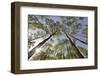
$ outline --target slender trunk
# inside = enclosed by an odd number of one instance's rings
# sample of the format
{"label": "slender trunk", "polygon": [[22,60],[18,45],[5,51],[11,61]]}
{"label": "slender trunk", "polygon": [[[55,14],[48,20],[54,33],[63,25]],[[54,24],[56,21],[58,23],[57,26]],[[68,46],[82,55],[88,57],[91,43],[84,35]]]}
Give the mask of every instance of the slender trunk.
{"label": "slender trunk", "polygon": [[36,49],[40,48],[43,44],[51,38],[55,33],[52,34],[47,38],[41,42],[35,47],[30,51],[28,53],[28,59],[35,53]]}
{"label": "slender trunk", "polygon": [[87,45],[88,43],[81,40],[71,35],[70,36],[79,41],[82,42],[82,43]]}
{"label": "slender trunk", "polygon": [[69,34],[65,33],[71,44],[76,50],[76,54],[77,53],[79,58],[84,58],[84,57],[80,52],[76,45],[75,45],[71,39],[68,35]]}

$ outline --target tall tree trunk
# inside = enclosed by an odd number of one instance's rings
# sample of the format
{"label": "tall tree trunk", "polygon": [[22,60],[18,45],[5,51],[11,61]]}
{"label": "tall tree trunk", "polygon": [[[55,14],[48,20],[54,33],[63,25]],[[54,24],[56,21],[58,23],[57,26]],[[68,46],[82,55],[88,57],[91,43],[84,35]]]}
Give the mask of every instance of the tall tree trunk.
{"label": "tall tree trunk", "polygon": [[82,42],[82,43],[87,45],[88,43],[77,38],[71,35],[70,36],[79,41]]}
{"label": "tall tree trunk", "polygon": [[75,45],[71,39],[68,35],[69,34],[65,33],[71,44],[76,50],[76,52],[79,58],[84,58],[84,57],[80,52],[76,45]]}
{"label": "tall tree trunk", "polygon": [[28,58],[29,60],[31,56],[35,53],[36,49],[40,48],[43,44],[51,38],[56,32],[53,33],[47,38],[41,42],[35,47],[30,51],[28,53]]}

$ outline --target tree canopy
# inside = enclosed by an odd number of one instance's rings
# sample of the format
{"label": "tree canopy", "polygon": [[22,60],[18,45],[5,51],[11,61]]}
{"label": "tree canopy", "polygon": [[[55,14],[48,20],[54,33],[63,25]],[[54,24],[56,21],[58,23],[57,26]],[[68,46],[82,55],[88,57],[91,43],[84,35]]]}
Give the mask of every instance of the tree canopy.
{"label": "tree canopy", "polygon": [[64,59],[70,59],[83,58],[87,58],[88,56],[88,49],[87,51],[88,43],[88,19],[87,17],[83,17],[67,16],[58,16],[42,15],[28,15],[28,50],[29,48],[28,53],[28,59],[33,60],[47,60]]}

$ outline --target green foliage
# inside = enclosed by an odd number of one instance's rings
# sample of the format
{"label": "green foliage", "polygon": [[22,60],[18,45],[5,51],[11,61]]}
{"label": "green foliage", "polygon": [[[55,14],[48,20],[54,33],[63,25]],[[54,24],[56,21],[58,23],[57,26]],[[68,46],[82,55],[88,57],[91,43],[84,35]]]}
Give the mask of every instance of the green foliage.
{"label": "green foliage", "polygon": [[34,34],[35,39],[39,37],[45,36],[46,33],[43,31],[38,31],[35,33]]}
{"label": "green foliage", "polygon": [[86,59],[88,56],[88,51],[86,49],[79,46],[77,47],[81,50],[80,51],[84,56]]}
{"label": "green foliage", "polygon": [[68,47],[67,45],[67,50],[66,59],[74,59],[78,58],[75,50],[77,50],[69,43]]}
{"label": "green foliage", "polygon": [[65,59],[65,57],[63,52],[59,52],[56,54],[56,58],[59,59]]}
{"label": "green foliage", "polygon": [[37,55],[32,58],[34,60],[45,60],[47,58],[47,54],[45,52],[41,51],[40,53],[36,54]]}
{"label": "green foliage", "polygon": [[88,27],[84,28],[82,32],[85,37],[89,36],[88,35],[88,28],[86,28]]}
{"label": "green foliage", "polygon": [[74,36],[75,34],[76,36],[76,32],[71,32],[70,34]]}
{"label": "green foliage", "polygon": [[43,24],[33,23],[32,22],[32,26],[38,28],[39,29],[43,29],[44,28]]}
{"label": "green foliage", "polygon": [[32,60],[54,60],[56,58],[50,53],[52,52],[51,49],[47,49],[45,52],[43,51],[40,52],[33,57]]}

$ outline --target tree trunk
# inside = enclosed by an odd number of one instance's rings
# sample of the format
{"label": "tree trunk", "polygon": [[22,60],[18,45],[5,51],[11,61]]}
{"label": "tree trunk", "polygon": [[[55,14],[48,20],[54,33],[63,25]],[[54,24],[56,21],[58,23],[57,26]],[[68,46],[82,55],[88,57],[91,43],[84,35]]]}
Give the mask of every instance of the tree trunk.
{"label": "tree trunk", "polygon": [[70,36],[79,41],[82,42],[82,43],[87,45],[88,43],[81,40],[71,35]]}
{"label": "tree trunk", "polygon": [[41,42],[35,47],[30,51],[28,53],[28,58],[29,60],[31,56],[35,53],[36,49],[40,48],[43,44],[51,38],[56,32],[53,33],[47,38]]}
{"label": "tree trunk", "polygon": [[69,34],[65,33],[71,44],[76,50],[76,54],[77,53],[79,58],[84,58],[84,57],[80,52],[76,45],[75,45],[71,39],[68,35]]}

